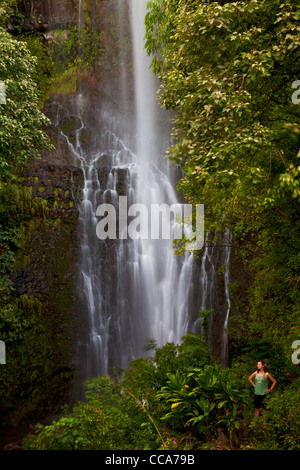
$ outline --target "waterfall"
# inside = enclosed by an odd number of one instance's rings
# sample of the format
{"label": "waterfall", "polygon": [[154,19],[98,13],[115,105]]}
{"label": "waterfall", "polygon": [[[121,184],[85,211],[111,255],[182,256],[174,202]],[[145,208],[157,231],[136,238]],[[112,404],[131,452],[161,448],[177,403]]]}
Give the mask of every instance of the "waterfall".
{"label": "waterfall", "polygon": [[208,316],[208,330],[207,334],[209,343],[212,351],[214,352],[222,366],[227,367],[229,359],[228,354],[228,338],[227,329],[231,306],[231,301],[229,288],[232,245],[232,235],[228,229],[222,236],[216,236],[211,233],[207,233],[206,242],[201,259],[200,282],[201,299],[200,310],[205,311]]}
{"label": "waterfall", "polygon": [[223,334],[223,362],[224,366],[228,366],[229,357],[228,356],[228,335],[227,330],[229,317],[231,306],[231,301],[229,288],[230,276],[230,266],[231,256],[232,234],[228,229],[225,234],[226,243],[226,247],[224,247],[224,264],[225,268],[224,277],[224,285],[226,305],[227,306],[226,311],[226,315],[224,323]]}
{"label": "waterfall", "polygon": [[[109,84],[106,99],[93,105],[93,110],[88,109],[91,103],[85,96],[80,81],[72,109],[77,125],[73,141],[61,130],[71,152],[74,164],[81,166],[84,178],[81,201],[79,209],[80,243],[79,270],[79,288],[84,316],[78,346],[78,362],[87,377],[109,373],[113,365],[125,369],[130,361],[144,354],[144,347],[149,337],[153,338],[160,347],[170,340],[180,344],[183,335],[193,330],[197,312],[197,286],[195,282],[197,267],[192,253],[188,252],[180,258],[175,255],[172,243],[172,233],[167,239],[120,236],[113,239],[98,239],[97,234],[97,209],[104,204],[111,204],[119,214],[121,209],[120,196],[126,199],[126,211],[135,204],[144,206],[150,216],[152,206],[166,204],[169,208],[180,204],[175,188],[174,172],[163,155],[169,143],[169,115],[161,110],[156,100],[157,82],[149,69],[150,61],[145,52],[143,44],[146,1],[134,0],[118,0],[119,62],[118,95],[116,100],[110,99],[112,91]],[[122,20],[128,5],[130,11],[133,60],[133,84],[126,64],[125,41],[126,29]],[[97,122],[94,131],[98,134],[93,151],[86,150],[83,140],[84,133],[89,127],[89,117],[92,113]],[[160,232],[160,219],[151,220],[153,233]],[[79,30],[82,34],[82,11],[79,22]],[[123,223],[119,218],[116,225]]]}
{"label": "waterfall", "polygon": [[[98,237],[99,208],[109,204],[118,216],[116,223],[116,231],[127,224],[120,216],[122,209],[134,209],[130,221],[142,205],[150,216],[153,206],[181,207],[182,201],[175,190],[176,172],[163,155],[170,143],[170,118],[167,112],[161,109],[156,99],[157,84],[154,76],[149,69],[150,61],[144,49],[144,22],[147,0],[115,0],[118,37],[118,77],[113,81],[110,70],[104,70],[101,99],[93,100],[85,94],[86,84],[78,83],[78,93],[65,104],[64,113],[77,124],[71,138],[64,130],[58,119],[57,125],[67,144],[74,165],[82,167],[83,183],[79,208],[79,229],[80,251],[78,261],[78,287],[81,309],[76,362],[80,383],[84,378],[110,373],[112,367],[126,368],[132,360],[145,354],[144,347],[149,338],[153,338],[159,347],[169,342],[180,343],[187,332],[201,333],[198,309],[213,307],[216,271],[214,255],[206,248],[200,264],[195,258],[193,252],[187,251],[180,257],[175,255],[171,237],[130,237],[122,232],[115,238],[102,238]],[[132,39],[132,56],[133,74],[128,64],[128,30],[124,23],[126,12],[130,13],[130,35]],[[148,233],[161,233],[161,219],[152,219]],[[82,4],[79,0],[79,31],[81,36],[83,25]],[[89,145],[85,142],[87,134],[91,134]],[[172,221],[172,229],[176,230],[176,222]],[[82,50],[79,44],[78,53]]]}
{"label": "waterfall", "polygon": [[[169,179],[168,161],[164,160],[159,144],[161,119],[167,120],[167,116],[163,116],[156,99],[157,86],[153,75],[149,69],[151,63],[144,50],[144,19],[146,12],[146,1],[130,0],[133,46],[134,80],[136,121],[135,136],[135,149],[138,161],[138,183],[136,195],[138,201],[150,209],[151,205],[165,203],[169,206],[179,204],[178,198],[174,190],[174,181]],[[144,240],[138,242],[136,249],[140,254],[138,263],[140,278],[144,286],[144,305],[145,315],[144,322],[149,325],[148,336],[152,337],[157,341],[158,345],[162,345],[168,341],[180,342],[182,335],[186,333],[189,323],[188,299],[190,276],[194,256],[188,252],[182,260],[175,257],[172,245],[172,240]]]}

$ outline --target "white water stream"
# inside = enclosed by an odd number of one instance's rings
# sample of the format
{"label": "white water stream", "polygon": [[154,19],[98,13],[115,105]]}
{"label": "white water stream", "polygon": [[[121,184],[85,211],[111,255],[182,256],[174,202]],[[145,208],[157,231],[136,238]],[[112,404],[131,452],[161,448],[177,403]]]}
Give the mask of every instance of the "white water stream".
{"label": "white water stream", "polygon": [[[169,144],[169,116],[160,109],[156,99],[156,86],[155,78],[149,69],[150,61],[144,50],[144,22],[147,0],[129,0],[133,49],[134,87],[125,66],[124,41],[121,36],[126,28],[122,25],[126,0],[118,0],[118,14],[115,20],[119,22],[121,63],[119,67],[120,95],[117,99],[119,105],[118,109],[108,102],[98,104],[95,118],[99,123],[97,130],[97,150],[87,154],[83,144],[82,136],[89,124],[85,122],[87,105],[84,95],[78,94],[76,104],[77,128],[73,142],[64,134],[74,159],[74,164],[81,166],[84,177],[81,203],[79,208],[80,236],[79,280],[83,311],[83,330],[78,347],[82,370],[87,377],[108,374],[112,366],[126,368],[131,360],[141,356],[148,338],[153,338],[159,347],[171,340],[178,344],[187,332],[200,332],[198,314],[199,308],[210,308],[212,303],[215,271],[209,251],[205,250],[201,266],[195,262],[193,254],[189,252],[179,258],[174,253],[171,239],[130,239],[100,240],[95,233],[99,219],[96,214],[100,204],[109,203],[119,210],[119,195],[126,196],[128,207],[133,204],[141,204],[151,210],[152,204],[179,204],[173,172],[163,154]],[[131,115],[127,114],[130,107],[133,111]]]}

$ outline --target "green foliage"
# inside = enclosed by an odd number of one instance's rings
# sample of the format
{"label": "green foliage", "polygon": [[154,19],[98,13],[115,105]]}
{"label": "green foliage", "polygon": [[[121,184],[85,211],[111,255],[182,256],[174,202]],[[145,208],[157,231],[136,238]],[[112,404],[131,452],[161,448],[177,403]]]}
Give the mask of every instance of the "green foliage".
{"label": "green foliage", "polygon": [[[240,351],[240,357],[249,364],[256,364],[257,360],[261,359],[266,363],[268,370],[277,380],[277,387],[283,388],[287,385],[290,373],[293,369],[291,359],[291,350],[288,357],[285,357],[284,351],[281,344],[278,342],[272,341],[266,336],[262,336],[262,338],[253,338],[247,342],[245,341]],[[253,371],[249,371],[249,375],[255,370],[255,366]]]}
{"label": "green foliage", "polygon": [[155,347],[155,351],[153,357],[140,358],[131,362],[128,369],[124,371],[122,382],[123,386],[137,397],[141,402],[146,401],[149,407],[152,416],[159,421],[168,410],[168,406],[166,402],[158,399],[157,393],[161,388],[167,384],[169,374],[175,370],[179,370],[183,372],[189,371],[194,368],[214,361],[206,343],[198,335],[192,334],[187,334],[180,345],[176,345],[173,343],[167,343],[160,348]]}
{"label": "green foliage", "polygon": [[2,27],[4,28],[7,24],[9,20],[12,15],[16,16],[20,16],[17,9],[17,0],[1,0],[0,11],[0,28]]}
{"label": "green foliage", "polygon": [[0,299],[0,331],[1,339],[8,343],[19,340],[23,337],[26,330],[30,325],[29,321],[23,318],[23,310],[18,308],[20,304],[14,297],[14,293],[13,284],[9,276],[12,271],[15,260],[15,253],[20,245],[21,233],[20,226],[21,222],[25,222],[32,217],[31,210],[33,203],[31,196],[31,192],[24,188],[19,188],[17,184],[11,183],[2,183],[0,191],[0,290],[1,294]]}
{"label": "green foliage", "polygon": [[189,333],[183,338],[183,342],[179,345],[172,343],[167,343],[163,346],[159,348],[155,347],[155,352],[153,357],[140,358],[131,362],[129,367],[124,373],[123,382],[126,387],[130,387],[134,394],[141,398],[145,398],[145,394],[155,394],[155,392],[165,385],[168,379],[168,374],[174,370],[189,371],[193,368],[210,363],[215,361],[206,343],[201,339],[199,335]]}
{"label": "green foliage", "polygon": [[62,449],[66,450],[85,449],[109,450],[150,449],[173,450],[203,449],[213,448],[214,440],[222,436],[231,448],[272,449],[297,449],[299,445],[299,437],[297,431],[299,424],[299,387],[297,381],[283,390],[279,388],[267,397],[267,418],[265,423],[260,419],[253,419],[252,389],[247,379],[251,372],[246,356],[226,370],[199,360],[202,365],[197,368],[193,365],[192,357],[196,357],[200,350],[193,335],[194,347],[190,338],[185,338],[181,352],[177,346],[176,360],[172,361],[168,372],[164,369],[174,347],[172,343],[156,349],[154,357],[135,360],[124,373],[122,380],[105,377],[100,377],[87,381],[86,402],[76,404],[72,410],[64,410],[61,418],[49,426],[38,426],[34,434],[27,436],[24,443],[25,448],[32,450]]}
{"label": "green foliage", "polygon": [[254,419],[250,426],[251,431],[250,436],[250,440],[254,449],[261,450],[300,450],[300,444],[299,428],[300,422],[300,404],[299,400],[300,384],[298,380],[281,392],[268,397],[266,404],[266,425],[260,420]]}
{"label": "green foliage", "polygon": [[[287,80],[292,80],[297,72],[294,64],[298,51],[299,28],[297,24],[298,14],[297,7],[289,2],[260,2],[256,1],[235,3],[225,2],[222,6],[216,2],[209,3],[201,1],[191,2],[180,0],[174,7],[174,1],[150,2],[151,10],[146,19],[147,31],[147,48],[149,53],[161,53],[162,59],[157,73],[162,81],[161,100],[163,107],[177,109],[175,135],[177,141],[170,151],[171,156],[186,167],[186,177],[182,184],[192,194],[189,184],[196,186],[201,195],[203,183],[207,189],[221,190],[222,195],[229,197],[233,188],[235,198],[242,195],[254,210],[258,208],[273,196],[277,199],[285,194],[278,188],[285,186],[283,175],[289,172],[284,155],[292,159],[291,163],[297,164],[297,130],[286,124],[279,139],[280,120],[296,119],[299,114],[291,101],[291,84]],[[278,95],[278,78],[286,88]],[[288,48],[285,34],[291,31]],[[296,180],[290,175],[294,188],[298,188]],[[278,70],[278,66],[285,64],[284,71]],[[270,158],[275,168],[269,168]],[[287,150],[286,140],[291,138]],[[219,213],[214,206],[214,216]],[[272,183],[276,183],[273,194]]]}
{"label": "green foliage", "polygon": [[50,53],[50,47],[43,42],[41,36],[37,33],[31,33],[29,34],[19,34],[17,37],[18,40],[24,42],[30,54],[35,58],[36,62],[34,73],[32,75],[32,80],[36,83],[37,87],[37,91],[39,99],[38,103],[40,108],[43,106],[44,100],[51,85],[53,79],[54,67],[54,62],[53,58]]}
{"label": "green foliage", "polygon": [[105,34],[102,29],[85,22],[79,30],[77,23],[73,23],[66,29],[59,29],[55,30],[55,40],[50,42],[48,48],[48,53],[50,54],[51,68],[51,85],[48,89],[48,94],[55,90],[59,89],[61,93],[70,93],[76,90],[79,77],[81,81],[95,72],[95,64],[104,57],[106,52],[104,43]]}
{"label": "green foliage", "polygon": [[[0,104],[0,337],[6,344],[9,353],[6,366],[1,370],[0,387],[1,402],[0,406],[1,424],[8,420],[18,423],[24,418],[49,411],[49,399],[46,395],[50,389],[54,397],[54,402],[60,402],[70,379],[70,371],[62,368],[63,356],[62,351],[66,349],[67,337],[58,330],[56,323],[61,321],[57,318],[49,328],[49,304],[43,295],[31,289],[30,278],[26,281],[25,293],[15,292],[13,280],[16,272],[19,276],[28,269],[27,263],[32,253],[27,253],[31,235],[36,225],[34,216],[41,217],[38,223],[45,220],[46,208],[44,200],[32,197],[32,187],[22,186],[15,180],[18,169],[29,159],[38,158],[42,150],[49,150],[53,148],[45,131],[50,122],[40,110],[46,89],[50,83],[51,73],[51,61],[39,36],[35,34],[28,35],[22,34],[13,36],[4,31],[12,14],[16,18],[21,17],[17,9],[17,2],[13,0],[2,0],[0,8],[0,80],[4,82],[6,99],[4,104]],[[54,340],[51,330],[54,324],[56,329],[56,336]]]}
{"label": "green foliage", "polygon": [[88,381],[87,386],[89,390],[86,394],[88,399],[88,403],[80,403],[70,412],[51,425],[37,428],[37,434],[27,437],[24,443],[25,449],[36,450],[76,450],[106,450],[153,449],[158,446],[158,436],[154,427],[148,420],[147,415],[138,401],[109,377],[101,377]]}
{"label": "green foliage", "polygon": [[[166,154],[183,169],[184,175],[178,185],[189,202],[194,204],[205,203],[205,230],[222,234],[226,228],[230,230],[239,258],[250,280],[246,305],[239,305],[239,322],[241,335],[250,339],[254,336],[281,343],[287,354],[292,343],[299,335],[299,254],[300,250],[299,227],[300,174],[299,157],[299,126],[300,108],[292,100],[292,83],[300,77],[299,60],[299,9],[296,1],[268,0],[263,2],[256,0],[236,2],[222,1],[154,0],[149,2],[146,20],[146,49],[153,58],[152,68],[161,82],[159,100],[164,108],[174,110],[173,129],[173,143]],[[231,319],[237,313],[231,310]]]}
{"label": "green foliage", "polygon": [[[69,335],[65,327],[67,306],[72,279],[62,283],[64,287],[62,291],[57,289],[68,267],[65,247],[62,243],[70,244],[70,235],[68,231],[74,227],[71,217],[57,229],[57,220],[51,218],[44,199],[35,195],[30,181],[35,178],[29,177],[24,186],[19,182],[25,179],[19,176],[13,176],[10,182],[2,182],[0,194],[0,339],[5,341],[8,353],[6,366],[1,369],[0,386],[1,403],[0,408],[1,423],[18,423],[25,419],[38,416],[42,413],[55,413],[65,399],[70,382],[71,372],[69,366]],[[43,280],[42,263],[47,266],[47,284]],[[44,250],[44,246],[51,247],[54,236],[56,241],[53,249]],[[53,288],[52,276],[55,276],[55,287]],[[37,245],[37,240],[43,242]]]}
{"label": "green foliage", "polygon": [[209,327],[209,319],[210,315],[213,311],[213,309],[203,309],[199,311],[198,314],[201,320],[201,326],[205,340],[208,341],[209,337],[208,333]]}
{"label": "green foliage", "polygon": [[1,80],[4,82],[6,91],[6,103],[0,105],[0,180],[10,175],[15,166],[22,163],[26,160],[33,157],[37,157],[42,149],[48,149],[52,148],[46,135],[43,130],[50,122],[38,108],[38,93],[37,86],[32,77],[35,72],[36,60],[30,53],[25,44],[14,39],[5,31],[0,29],[0,37],[1,55],[0,60]]}
{"label": "green foliage", "polygon": [[15,260],[15,252],[19,244],[20,239],[19,218],[20,215],[17,209],[17,201],[20,195],[18,191],[17,186],[9,183],[5,183],[1,185],[0,194],[0,335],[1,339],[8,344],[21,338],[24,334],[23,328],[27,325],[23,320],[23,313],[17,309],[16,304],[12,303],[13,293],[13,284],[8,274],[13,270],[13,264]]}
{"label": "green foliage", "polygon": [[[188,335],[179,347],[170,342],[161,348],[156,348],[153,358],[141,358],[131,362],[130,367],[125,371],[121,382],[108,377],[100,377],[87,381],[86,403],[77,403],[72,411],[63,414],[61,419],[49,426],[38,427],[35,434],[28,437],[25,442],[26,448],[38,449],[152,449],[163,448],[169,436],[168,430],[162,427],[161,417],[167,412],[168,405],[163,403],[157,395],[158,390],[168,381],[168,373],[180,367],[188,371],[192,365],[198,362],[203,363],[204,358],[199,355],[205,350],[200,338],[195,335]],[[193,447],[195,443],[192,437],[177,433],[178,437],[177,448],[186,449]]]}
{"label": "green foliage", "polygon": [[[221,233],[229,227],[246,268],[252,276],[248,293],[249,305],[240,309],[239,323],[233,318],[237,334],[237,322],[242,333],[234,338],[234,361],[230,369],[221,370],[215,363],[206,343],[195,334],[187,334],[180,346],[170,342],[159,349],[151,342],[148,349],[154,351],[153,357],[140,358],[132,362],[119,382],[105,376],[87,382],[86,402],[77,404],[50,426],[38,426],[36,433],[25,440],[25,449],[171,449],[212,448],[206,441],[216,439],[218,431],[226,435],[232,448],[237,445],[241,433],[255,449],[299,449],[299,387],[297,381],[287,385],[299,371],[291,363],[291,342],[299,337],[299,171],[299,108],[291,102],[292,81],[299,78],[299,9],[296,1],[273,0],[232,2],[224,1],[152,0],[146,19],[146,45],[149,53],[154,54],[152,68],[162,82],[160,101],[165,108],[174,110],[174,142],[167,155],[185,170],[179,187],[190,202],[206,204],[206,229]],[[18,421],[16,402],[30,403],[21,416],[46,412],[49,398],[48,389],[59,402],[71,372],[59,369],[62,347],[67,341],[63,333],[50,335],[47,304],[43,295],[24,294],[14,298],[13,284],[9,276],[15,261],[15,253],[25,232],[28,239],[35,228],[32,214],[41,215],[46,227],[53,229],[55,224],[44,220],[47,209],[43,201],[33,200],[29,189],[20,190],[9,178],[15,166],[51,147],[42,129],[50,122],[38,110],[51,81],[62,92],[75,90],[78,76],[88,76],[93,70],[96,55],[105,61],[110,45],[108,33],[92,27],[87,17],[81,31],[75,23],[66,30],[56,30],[56,39],[51,46],[53,61],[36,35],[22,35],[16,40],[0,29],[0,78],[6,84],[7,104],[0,107],[0,333],[10,348],[10,363],[5,368],[0,381],[0,394]],[[275,392],[267,397],[267,421],[249,419],[253,412],[247,378],[253,371],[251,365],[261,358],[268,360],[270,371],[277,381]],[[2,0],[0,10],[0,27],[4,26],[12,13],[16,14],[14,0]],[[201,310],[200,315],[206,332],[210,310]],[[63,271],[63,257],[56,271]],[[56,311],[54,325],[60,321]],[[118,34],[112,27],[111,36]]]}
{"label": "green foliage", "polygon": [[248,394],[245,388],[239,388],[233,383],[227,382],[226,372],[222,371],[219,367],[206,365],[203,369],[199,369],[187,374],[183,374],[179,371],[168,375],[169,379],[166,386],[162,388],[158,395],[162,399],[164,399],[172,403],[171,410],[162,418],[177,427],[181,421],[185,426],[194,425],[201,431],[202,429],[201,425],[205,422],[206,434],[206,438],[209,438],[218,425],[226,431],[231,443],[236,442],[237,434],[239,427],[239,415],[244,405],[248,403]]}
{"label": "green foliage", "polygon": [[[279,213],[288,208],[291,216],[296,215],[299,179],[298,155],[299,141],[297,126],[299,122],[299,111],[291,100],[291,85],[298,71],[295,65],[298,54],[299,27],[297,23],[299,12],[295,4],[289,2],[257,1],[233,3],[229,2],[178,1],[149,2],[150,11],[146,19],[146,45],[148,52],[156,54],[153,67],[162,82],[160,100],[163,106],[177,111],[174,123],[175,144],[169,149],[168,155],[183,167],[186,176],[179,183],[186,196],[193,202],[207,202],[206,221],[214,229],[219,230],[226,223],[241,236],[245,237],[249,230],[265,229],[278,236],[283,219]],[[277,220],[264,218],[266,209],[277,216]],[[291,236],[299,244],[296,229],[291,226]]]}

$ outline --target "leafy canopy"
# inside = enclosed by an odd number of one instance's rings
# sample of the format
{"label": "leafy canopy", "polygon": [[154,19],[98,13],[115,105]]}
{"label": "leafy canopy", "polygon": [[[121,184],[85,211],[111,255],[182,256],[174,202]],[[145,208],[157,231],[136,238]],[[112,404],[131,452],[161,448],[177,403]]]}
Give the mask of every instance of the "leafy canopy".
{"label": "leafy canopy", "polygon": [[0,80],[5,84],[5,92],[6,102],[0,105],[0,180],[8,176],[17,165],[30,158],[39,156],[41,149],[51,149],[49,140],[43,129],[49,124],[49,121],[39,108],[38,104],[39,98],[39,92],[36,84],[32,77],[35,72],[36,60],[30,53],[27,48],[25,43],[18,41],[10,36],[6,31],[0,28],[0,46],[1,50],[0,63]]}
{"label": "leafy canopy", "polygon": [[173,129],[173,142],[166,155],[183,169],[183,175],[178,186],[191,204],[205,203],[205,229],[211,233],[224,233],[227,228],[233,236],[233,242],[254,279],[249,293],[251,318],[259,330],[270,328],[279,336],[299,322],[299,296],[300,248],[299,229],[300,171],[299,132],[300,104],[291,99],[295,90],[292,85],[299,79],[300,12],[297,0],[255,0],[234,2],[224,1],[154,0],[149,2],[146,20],[146,50],[152,57],[152,68],[160,80],[159,99],[163,107],[174,110]]}
{"label": "leafy canopy", "polygon": [[192,202],[207,202],[207,212],[216,228],[224,222],[224,212],[236,222],[242,220],[246,210],[249,223],[254,225],[258,216],[260,224],[265,223],[262,218],[266,208],[279,208],[286,202],[295,208],[300,196],[299,127],[299,109],[292,101],[292,84],[299,76],[300,13],[297,3],[278,0],[229,2],[155,0],[148,3],[149,11],[146,17],[146,46],[148,53],[153,55],[152,68],[161,80],[160,101],[165,108],[175,110],[174,129],[174,144],[169,150],[169,156],[182,166],[186,174],[179,185]]}

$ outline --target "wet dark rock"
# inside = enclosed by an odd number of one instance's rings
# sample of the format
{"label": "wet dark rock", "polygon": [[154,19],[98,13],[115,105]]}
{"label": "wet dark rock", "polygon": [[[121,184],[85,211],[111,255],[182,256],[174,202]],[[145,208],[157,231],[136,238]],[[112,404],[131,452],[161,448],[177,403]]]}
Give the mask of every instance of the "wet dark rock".
{"label": "wet dark rock", "polygon": [[21,21],[19,17],[13,17],[8,26],[8,30],[12,32],[18,32],[20,27],[24,31],[36,31],[45,32],[56,27],[69,24],[77,18],[77,0],[18,0],[18,7],[20,12],[24,15],[24,19]]}
{"label": "wet dark rock", "polygon": [[18,296],[23,294],[28,293],[28,285],[30,285],[30,294],[35,295],[42,292],[46,292],[48,286],[43,282],[41,278],[32,275],[30,265],[24,269],[18,272],[14,273],[10,276],[13,283],[14,294]]}

